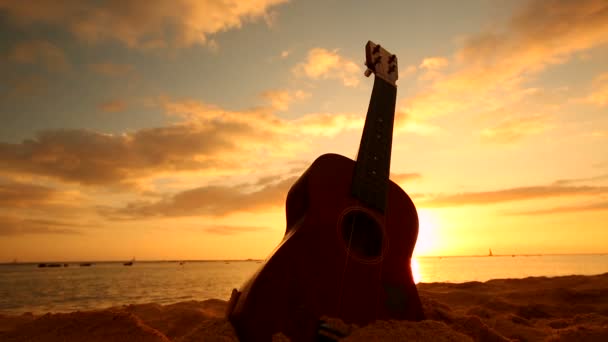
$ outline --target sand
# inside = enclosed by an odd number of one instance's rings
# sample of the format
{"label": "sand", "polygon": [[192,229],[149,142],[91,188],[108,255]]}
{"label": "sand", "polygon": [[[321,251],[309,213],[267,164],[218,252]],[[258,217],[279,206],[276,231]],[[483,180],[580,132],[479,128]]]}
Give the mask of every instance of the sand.
{"label": "sand", "polygon": [[[365,327],[352,326],[336,321],[345,330],[351,333],[343,341],[608,341],[608,273],[595,276],[537,277],[522,279],[509,279],[455,284],[443,283],[418,284],[418,288],[428,320],[422,322],[378,321]],[[148,304],[128,305],[93,311],[65,313],[51,313],[36,316],[29,313],[21,315],[0,315],[0,341],[217,341],[237,341],[233,328],[224,318],[227,301],[219,300],[183,302],[169,305]],[[276,334],[274,341],[288,341],[286,337]]]}

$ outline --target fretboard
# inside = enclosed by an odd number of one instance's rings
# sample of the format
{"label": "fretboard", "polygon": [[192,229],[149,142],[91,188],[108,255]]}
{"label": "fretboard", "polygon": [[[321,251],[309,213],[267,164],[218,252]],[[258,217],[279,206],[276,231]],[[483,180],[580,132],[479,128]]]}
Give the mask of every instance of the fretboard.
{"label": "fretboard", "polygon": [[380,77],[375,77],[374,84],[355,166],[352,184],[352,192],[353,196],[368,206],[381,212],[385,210],[390,169],[392,137],[397,88]]}

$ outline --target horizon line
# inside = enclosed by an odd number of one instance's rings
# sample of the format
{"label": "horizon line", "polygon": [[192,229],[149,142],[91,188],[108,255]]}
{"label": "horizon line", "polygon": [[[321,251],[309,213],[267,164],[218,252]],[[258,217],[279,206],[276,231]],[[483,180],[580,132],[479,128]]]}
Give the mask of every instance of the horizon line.
{"label": "horizon line", "polygon": [[[71,260],[50,260],[42,261],[38,260],[34,261],[19,261],[19,259],[15,259],[11,261],[4,261],[0,262],[0,265],[26,264],[49,263],[60,263],[64,264],[77,263],[114,263],[134,261],[135,263],[140,262],[152,263],[153,262],[222,262],[255,261],[263,261],[267,259],[245,258],[247,259],[143,259],[139,260],[131,258],[132,259],[118,259],[96,260],[91,259]],[[518,254],[514,253],[508,254],[496,254],[490,255],[486,254],[466,255],[428,255],[412,256],[413,259],[418,258],[451,258],[474,257],[509,257],[520,256],[524,257],[535,256],[573,256],[596,255],[608,255],[608,252],[590,252],[588,253],[526,253]]]}

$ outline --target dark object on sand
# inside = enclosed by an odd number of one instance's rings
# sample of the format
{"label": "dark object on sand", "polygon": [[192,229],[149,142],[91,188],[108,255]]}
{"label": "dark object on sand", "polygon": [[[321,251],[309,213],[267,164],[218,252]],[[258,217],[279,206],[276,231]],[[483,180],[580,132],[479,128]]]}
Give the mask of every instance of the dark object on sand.
{"label": "dark object on sand", "polygon": [[281,332],[294,341],[313,341],[332,331],[321,318],[326,316],[339,318],[345,322],[362,326],[377,320],[422,320],[424,316],[412,274],[410,263],[418,232],[418,220],[415,206],[407,194],[396,184],[389,180],[389,174],[395,104],[396,100],[397,58],[376,44],[368,42],[366,46],[366,76],[375,73],[375,80],[356,162],[340,155],[326,154],[319,157],[289,190],[286,205],[287,226],[284,239],[263,267],[238,291],[234,290],[228,309],[228,316],[242,341],[270,341],[273,334]]}

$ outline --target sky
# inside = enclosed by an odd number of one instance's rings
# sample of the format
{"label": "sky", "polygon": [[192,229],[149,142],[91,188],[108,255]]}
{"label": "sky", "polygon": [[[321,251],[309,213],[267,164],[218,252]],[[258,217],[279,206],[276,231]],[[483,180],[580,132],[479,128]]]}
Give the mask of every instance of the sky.
{"label": "sky", "polygon": [[302,0],[16,1],[0,1],[0,261],[143,260],[266,258],[281,240],[285,230],[285,196],[291,185],[320,154],[336,153],[355,159],[374,80],[364,77],[364,45],[370,39],[398,56],[399,72],[391,177],[415,202],[421,224],[415,256],[484,255],[490,247],[494,254],[607,253],[608,241],[608,2],[602,0],[490,1],[373,1]]}

